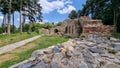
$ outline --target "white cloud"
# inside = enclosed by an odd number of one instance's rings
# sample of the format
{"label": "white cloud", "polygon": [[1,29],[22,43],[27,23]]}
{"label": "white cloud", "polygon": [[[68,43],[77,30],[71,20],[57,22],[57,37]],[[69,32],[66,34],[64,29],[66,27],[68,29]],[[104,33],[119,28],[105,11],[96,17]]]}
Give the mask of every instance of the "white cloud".
{"label": "white cloud", "polygon": [[3,16],[0,16],[0,19],[3,20]]}
{"label": "white cloud", "polygon": [[[26,18],[25,23],[29,23],[29,20],[27,19]],[[20,21],[20,18],[17,18],[17,21]]]}
{"label": "white cloud", "polygon": [[17,21],[20,21],[19,17],[18,19],[17,17]]}
{"label": "white cloud", "polygon": [[[72,3],[72,1],[70,0],[57,0],[49,2],[48,0],[41,0],[39,1],[42,7],[42,12],[45,13],[49,13],[55,10],[58,10],[56,11],[61,14],[61,12],[58,12],[59,11],[65,9],[68,11],[69,11],[71,7],[73,8],[75,7],[71,5]],[[71,6],[67,8],[65,6]],[[64,11],[64,13],[65,13],[65,12]],[[67,12],[66,11],[66,13],[67,13]]]}
{"label": "white cloud", "polygon": [[25,23],[29,23],[29,20],[27,19],[26,18]]}
{"label": "white cloud", "polygon": [[43,22],[50,22],[47,20],[43,20]]}
{"label": "white cloud", "polygon": [[46,22],[37,22],[40,24],[44,24]]}
{"label": "white cloud", "polygon": [[72,7],[74,6],[69,5],[68,6],[60,10],[57,11],[61,14],[64,14],[69,13],[73,10],[76,10],[76,8]]}

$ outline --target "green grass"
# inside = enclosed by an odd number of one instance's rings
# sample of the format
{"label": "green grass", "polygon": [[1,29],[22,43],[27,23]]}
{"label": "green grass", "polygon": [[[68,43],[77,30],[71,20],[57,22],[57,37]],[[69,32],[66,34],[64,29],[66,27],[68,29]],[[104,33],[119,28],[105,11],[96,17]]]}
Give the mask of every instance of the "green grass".
{"label": "green grass", "polygon": [[115,36],[116,38],[120,39],[120,33],[116,33]]}
{"label": "green grass", "polygon": [[34,32],[30,34],[28,34],[25,32],[23,33],[18,33],[7,35],[0,35],[0,47],[13,43],[26,39],[32,37],[36,35],[38,35],[38,34]]}
{"label": "green grass", "polygon": [[[27,44],[26,46],[30,46],[28,45],[31,44],[31,43],[35,45],[36,45],[36,46],[30,49],[24,49],[26,50],[21,49],[21,52],[17,53],[16,53],[13,55],[19,56],[19,58],[9,60],[4,62],[5,63],[0,64],[0,68],[8,68],[10,66],[20,62],[27,59],[31,57],[32,52],[36,50],[46,48],[50,46],[55,45],[55,44],[64,42],[68,40],[68,38],[58,37],[59,36],[50,37],[46,36],[48,37],[43,36],[45,37],[42,37],[34,41]],[[12,52],[11,51],[11,54],[14,54]],[[42,43],[42,44],[41,45],[41,43]]]}

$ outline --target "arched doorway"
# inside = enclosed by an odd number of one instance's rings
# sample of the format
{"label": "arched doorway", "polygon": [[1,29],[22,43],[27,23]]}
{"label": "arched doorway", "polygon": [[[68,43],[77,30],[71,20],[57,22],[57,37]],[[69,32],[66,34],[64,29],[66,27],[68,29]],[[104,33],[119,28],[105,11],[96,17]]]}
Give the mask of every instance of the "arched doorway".
{"label": "arched doorway", "polygon": [[65,33],[69,32],[68,31],[68,27],[66,25],[65,29]]}
{"label": "arched doorway", "polygon": [[54,29],[54,33],[58,33],[60,31],[58,29]]}

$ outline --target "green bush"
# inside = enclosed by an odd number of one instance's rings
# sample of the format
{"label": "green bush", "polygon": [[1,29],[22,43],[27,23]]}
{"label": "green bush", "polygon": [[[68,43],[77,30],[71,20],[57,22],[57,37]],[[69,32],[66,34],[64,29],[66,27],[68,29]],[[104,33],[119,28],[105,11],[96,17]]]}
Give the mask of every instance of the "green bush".
{"label": "green bush", "polygon": [[115,36],[116,38],[120,39],[120,33],[116,33]]}
{"label": "green bush", "polygon": [[57,26],[61,26],[62,22],[59,22],[55,25]]}
{"label": "green bush", "polygon": [[114,54],[118,53],[116,51],[112,49],[108,49],[108,53]]}

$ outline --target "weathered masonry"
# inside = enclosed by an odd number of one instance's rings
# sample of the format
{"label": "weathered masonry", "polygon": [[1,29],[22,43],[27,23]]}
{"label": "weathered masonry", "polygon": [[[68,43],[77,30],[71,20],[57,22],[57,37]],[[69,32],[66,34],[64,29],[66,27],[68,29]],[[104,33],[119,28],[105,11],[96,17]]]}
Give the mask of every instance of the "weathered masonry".
{"label": "weathered masonry", "polygon": [[111,33],[112,29],[110,26],[107,26],[103,25],[102,20],[98,20],[96,19],[94,20],[90,18],[87,16],[81,16],[80,18],[74,19],[68,19],[64,20],[61,26],[53,27],[55,28],[50,29],[48,33],[53,35],[54,34],[55,34],[57,30],[58,32],[58,33],[65,36],[78,37],[82,34],[86,34],[84,35],[91,34],[107,34]]}

